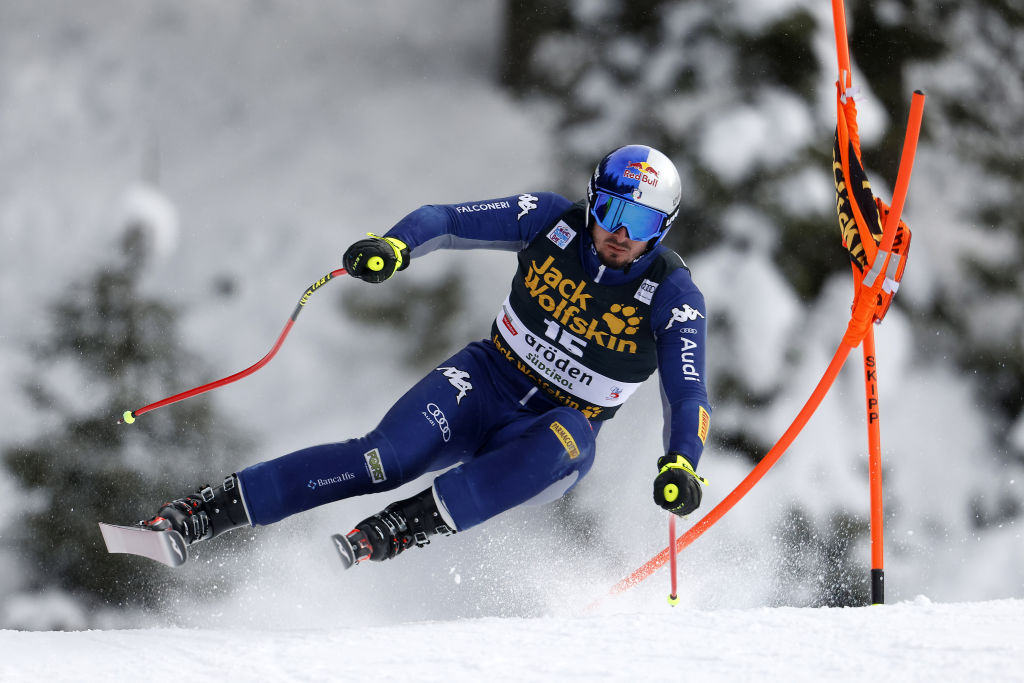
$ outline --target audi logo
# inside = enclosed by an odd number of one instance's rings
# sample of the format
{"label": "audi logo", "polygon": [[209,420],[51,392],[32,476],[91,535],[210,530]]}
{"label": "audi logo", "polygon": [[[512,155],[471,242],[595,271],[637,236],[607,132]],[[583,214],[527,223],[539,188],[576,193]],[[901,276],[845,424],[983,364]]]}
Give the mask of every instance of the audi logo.
{"label": "audi logo", "polygon": [[443,441],[447,443],[451,437],[451,431],[446,417],[442,410],[434,403],[429,403],[426,407],[430,415],[436,423],[442,434]]}

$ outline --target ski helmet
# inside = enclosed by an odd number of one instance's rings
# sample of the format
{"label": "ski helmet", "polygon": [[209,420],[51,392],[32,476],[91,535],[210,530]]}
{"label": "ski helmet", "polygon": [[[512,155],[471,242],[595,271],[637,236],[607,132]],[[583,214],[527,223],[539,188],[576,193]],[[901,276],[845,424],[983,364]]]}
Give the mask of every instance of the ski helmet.
{"label": "ski helmet", "polygon": [[628,145],[615,150],[603,158],[597,166],[588,186],[588,215],[601,227],[610,232],[625,227],[630,238],[638,241],[652,241],[651,246],[663,239],[677,215],[681,196],[681,182],[674,164],[658,150],[644,145]]}

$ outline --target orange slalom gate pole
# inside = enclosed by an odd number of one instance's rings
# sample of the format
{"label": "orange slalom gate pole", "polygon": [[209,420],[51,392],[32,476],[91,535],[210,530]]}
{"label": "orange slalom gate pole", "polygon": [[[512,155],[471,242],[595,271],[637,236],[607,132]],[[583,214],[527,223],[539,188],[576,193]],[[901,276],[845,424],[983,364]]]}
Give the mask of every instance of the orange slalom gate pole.
{"label": "orange slalom gate pole", "polygon": [[[870,324],[863,340],[863,353],[867,428],[868,432],[871,548],[870,592],[872,605],[884,604],[884,530],[880,422],[880,410],[877,381],[877,358],[873,328]],[[909,185],[922,120],[925,97],[920,91],[914,91],[905,140],[893,196],[893,204],[885,221],[883,235],[891,238],[879,245],[878,256],[892,257],[888,252],[892,245],[892,239],[900,220]],[[879,271],[879,277],[884,277],[886,273]],[[865,277],[864,285],[871,285]]]}
{"label": "orange slalom gate pole", "polygon": [[852,85],[852,76],[845,15],[845,9],[843,0],[833,0],[832,4],[834,29],[840,78],[840,84],[844,89]]}
{"label": "orange slalom gate pole", "polygon": [[909,187],[923,116],[923,109],[926,97],[920,90],[915,90],[912,96],[906,132],[897,177],[894,185],[892,205],[883,227],[883,238],[879,246],[880,251],[888,252],[892,246],[904,206]]}
{"label": "orange slalom gate pole", "polygon": [[866,409],[869,455],[870,519],[871,543],[871,605],[884,604],[884,527],[880,425],[880,408],[878,395],[876,351],[873,327],[869,329],[863,341],[863,353]]}
{"label": "orange slalom gate pole", "polygon": [[[878,398],[877,361],[873,327],[869,322],[863,336],[863,364],[865,383],[866,416],[868,433],[871,547],[871,605],[884,604],[884,525],[880,425],[880,407]],[[867,293],[860,289],[859,283],[873,289],[880,280],[883,288],[896,284],[897,277],[889,278],[890,273],[898,273],[899,264],[890,253],[899,223],[908,189],[923,114],[924,94],[916,90],[912,98],[910,114],[893,197],[893,204],[883,226],[883,238],[872,255],[872,266],[862,279],[854,268],[855,296]],[[843,0],[833,0],[832,4],[839,77],[837,94],[839,98],[837,133],[845,178],[850,178],[847,160],[848,141],[856,127],[856,121],[847,121],[842,99],[852,86],[852,73]],[[852,203],[853,214],[862,232],[866,233],[863,217],[856,203]],[[854,151],[859,155],[859,144],[854,140]],[[870,250],[871,245],[865,242],[865,248]]]}
{"label": "orange slalom gate pole", "polygon": [[[862,341],[864,379],[869,455],[870,520],[871,546],[871,605],[884,604],[884,528],[880,428],[880,407],[878,399],[877,370],[877,361],[873,326],[869,325]],[[832,5],[839,74],[839,97],[852,86],[852,73],[843,0],[833,0]],[[839,107],[837,134],[840,138],[841,154],[847,150],[848,126],[843,109]],[[846,178],[850,178],[848,166],[843,153],[843,171]],[[917,132],[909,130],[907,139],[913,139],[916,145]],[[855,218],[862,221],[858,208],[854,202]],[[856,289],[859,272],[853,269]]]}

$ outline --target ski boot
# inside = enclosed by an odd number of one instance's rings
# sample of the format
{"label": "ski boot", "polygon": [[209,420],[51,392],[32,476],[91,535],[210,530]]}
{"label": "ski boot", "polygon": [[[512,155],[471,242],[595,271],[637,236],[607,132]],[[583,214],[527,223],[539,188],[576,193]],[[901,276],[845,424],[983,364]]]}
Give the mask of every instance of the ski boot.
{"label": "ski boot", "polygon": [[365,560],[380,561],[391,559],[412,546],[421,547],[429,544],[429,537],[436,534],[451,535],[457,531],[443,520],[431,487],[415,496],[389,505],[383,511],[364,520],[346,535],[336,534],[332,536],[346,569]]}
{"label": "ski boot", "polygon": [[250,521],[241,496],[237,475],[233,474],[225,478],[220,487],[214,488],[207,485],[194,494],[163,504],[155,516],[148,520],[138,522],[139,526],[156,531],[172,530],[178,532],[189,545],[200,541],[209,539],[242,525],[247,525]]}

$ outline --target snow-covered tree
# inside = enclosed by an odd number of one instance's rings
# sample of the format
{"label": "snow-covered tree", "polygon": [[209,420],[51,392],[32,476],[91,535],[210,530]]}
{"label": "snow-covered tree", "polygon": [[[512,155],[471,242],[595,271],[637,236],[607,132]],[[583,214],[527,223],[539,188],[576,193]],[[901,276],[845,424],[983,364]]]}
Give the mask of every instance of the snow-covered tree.
{"label": "snow-covered tree", "polygon": [[174,575],[144,559],[107,555],[96,522],[130,523],[152,516],[163,500],[194,490],[198,476],[206,476],[242,444],[203,397],[149,414],[130,427],[115,423],[121,408],[135,408],[199,382],[195,359],[183,350],[175,331],[175,310],[140,290],[147,261],[161,232],[138,216],[126,225],[114,262],[104,265],[82,282],[69,283],[64,295],[49,308],[52,334],[35,345],[36,368],[24,389],[51,429],[34,439],[7,449],[2,458],[7,470],[28,495],[6,541],[16,544],[29,570],[26,591],[60,590],[79,598],[87,605],[146,606],[179,587]]}

